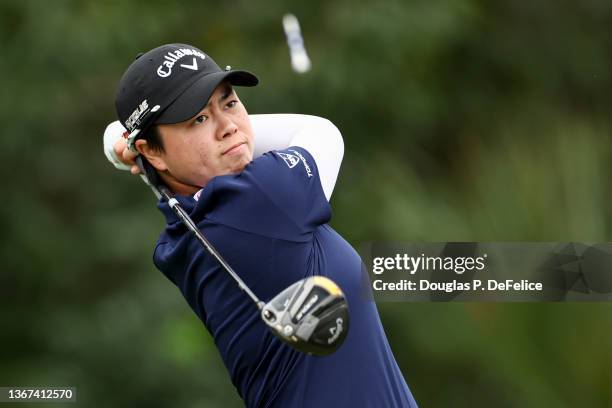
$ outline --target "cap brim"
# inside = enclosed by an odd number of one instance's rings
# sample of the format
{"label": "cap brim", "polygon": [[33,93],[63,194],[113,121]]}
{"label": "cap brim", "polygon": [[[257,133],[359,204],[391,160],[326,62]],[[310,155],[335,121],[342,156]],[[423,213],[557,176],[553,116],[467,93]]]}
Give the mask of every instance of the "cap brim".
{"label": "cap brim", "polygon": [[157,124],[172,124],[185,121],[193,117],[205,107],[216,87],[226,79],[231,85],[240,86],[246,86],[250,87],[258,84],[258,78],[250,72],[237,70],[238,71],[230,71],[216,72],[205,75],[200,78],[180,95],[169,107],[162,112],[155,122]]}

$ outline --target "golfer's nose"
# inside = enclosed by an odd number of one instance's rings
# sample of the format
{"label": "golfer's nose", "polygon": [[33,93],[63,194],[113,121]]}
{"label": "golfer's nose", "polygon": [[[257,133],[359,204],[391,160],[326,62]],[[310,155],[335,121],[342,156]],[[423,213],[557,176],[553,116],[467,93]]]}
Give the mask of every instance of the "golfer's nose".
{"label": "golfer's nose", "polygon": [[236,124],[229,115],[225,114],[221,114],[219,120],[219,126],[217,134],[218,139],[221,140],[232,135],[237,132],[238,128]]}

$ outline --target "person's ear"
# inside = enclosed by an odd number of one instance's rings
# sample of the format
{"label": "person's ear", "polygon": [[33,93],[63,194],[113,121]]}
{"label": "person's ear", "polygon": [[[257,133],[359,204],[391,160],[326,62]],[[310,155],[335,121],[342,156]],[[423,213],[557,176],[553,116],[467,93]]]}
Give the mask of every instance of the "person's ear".
{"label": "person's ear", "polygon": [[139,139],[135,141],[135,146],[138,152],[145,157],[150,164],[158,171],[167,171],[167,166],[164,159],[164,154],[160,150],[154,149],[148,144],[146,140]]}

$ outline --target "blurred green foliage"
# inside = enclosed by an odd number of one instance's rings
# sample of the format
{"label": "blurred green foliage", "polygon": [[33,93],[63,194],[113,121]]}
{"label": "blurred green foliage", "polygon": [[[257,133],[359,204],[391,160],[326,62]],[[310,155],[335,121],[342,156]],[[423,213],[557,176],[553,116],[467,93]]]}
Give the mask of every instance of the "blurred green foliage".
{"label": "blurred green foliage", "polygon": [[[611,171],[612,3],[606,0],[558,1],[460,0],[264,2],[151,1],[1,0],[0,5],[0,116],[3,134],[0,156],[5,176],[0,216],[4,227],[0,281],[1,310],[0,386],[77,386],[79,407],[221,407],[242,406],[208,334],[171,284],[152,266],[152,247],[164,223],[148,190],[131,176],[114,170],[102,155],[101,138],[105,125],[114,119],[114,89],[121,74],[137,53],[167,42],[191,42],[211,54],[219,64],[251,69],[260,76],[261,86],[239,92],[251,113],[295,112],[325,116],[338,125],[345,138],[345,160],[333,200],[333,226],[355,245],[372,240],[437,241],[609,241],[612,230],[610,175]],[[612,316],[609,304],[437,304],[387,303],[378,305],[394,354],[421,407],[612,407]],[[280,22],[284,12],[297,14],[313,64],[312,72],[301,76],[292,72]]]}

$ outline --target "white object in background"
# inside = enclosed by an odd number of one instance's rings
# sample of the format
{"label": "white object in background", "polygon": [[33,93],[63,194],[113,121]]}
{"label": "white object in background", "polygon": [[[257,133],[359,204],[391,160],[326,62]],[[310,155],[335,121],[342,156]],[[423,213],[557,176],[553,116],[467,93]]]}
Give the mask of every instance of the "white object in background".
{"label": "white object in background", "polygon": [[283,25],[289,47],[291,59],[291,64],[294,71],[298,73],[304,73],[310,70],[311,66],[311,62],[306,52],[303,39],[301,33],[299,23],[296,17],[292,14],[286,14],[283,18]]}

